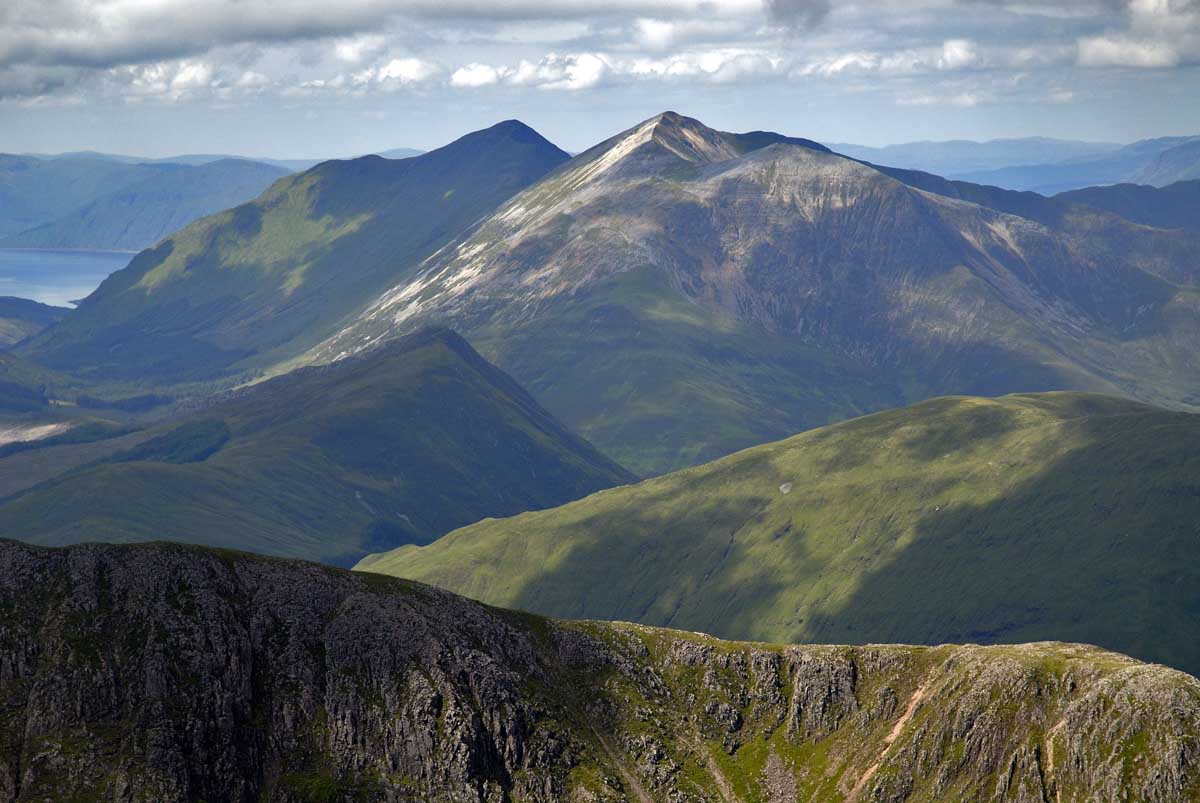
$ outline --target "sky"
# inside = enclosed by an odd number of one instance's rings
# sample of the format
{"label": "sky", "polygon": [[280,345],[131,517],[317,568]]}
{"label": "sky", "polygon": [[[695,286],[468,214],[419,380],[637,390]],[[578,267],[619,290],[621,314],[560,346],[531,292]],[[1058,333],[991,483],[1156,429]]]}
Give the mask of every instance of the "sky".
{"label": "sky", "polygon": [[504,119],[519,118],[568,150],[579,151],[666,108],[725,130],[769,129],[826,142],[877,145],[909,141],[1045,136],[1115,142],[1200,132],[1200,0],[448,0],[0,0],[0,152],[48,152],[91,150],[154,157],[185,153],[226,153],[279,158],[330,158],[400,147],[429,149]]}

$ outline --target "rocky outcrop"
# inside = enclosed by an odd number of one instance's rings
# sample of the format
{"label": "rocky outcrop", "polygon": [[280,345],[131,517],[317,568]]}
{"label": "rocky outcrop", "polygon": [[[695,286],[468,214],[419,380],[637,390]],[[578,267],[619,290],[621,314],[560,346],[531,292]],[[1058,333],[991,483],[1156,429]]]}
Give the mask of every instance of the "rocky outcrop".
{"label": "rocky outcrop", "polygon": [[1057,644],[992,647],[790,647],[722,642],[705,636],[624,624],[558,622],[489,607],[407,581],[307,564],[174,545],[84,546],[53,550],[0,542],[0,800],[195,801],[589,801],[787,803],[795,801],[1116,800],[1178,801],[1200,795],[1200,683],[1190,676],[1088,647]]}

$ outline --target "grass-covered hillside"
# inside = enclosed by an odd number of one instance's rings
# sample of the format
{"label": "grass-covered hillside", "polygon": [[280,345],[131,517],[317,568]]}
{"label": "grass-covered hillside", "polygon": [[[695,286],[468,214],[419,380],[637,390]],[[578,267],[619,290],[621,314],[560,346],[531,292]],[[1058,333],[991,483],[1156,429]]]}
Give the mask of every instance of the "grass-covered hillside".
{"label": "grass-covered hillside", "polygon": [[[479,357],[466,342],[446,330],[428,330],[400,340],[361,358],[288,374],[131,437],[118,429],[100,433],[119,440],[120,448],[108,449],[95,437],[71,444],[69,431],[37,448],[0,456],[0,480],[10,494],[0,505],[0,533],[51,546],[94,539],[120,542],[169,539],[341,563],[403,543],[421,543],[481,518],[549,507],[631,479],[630,475],[559,425],[508,377]],[[30,488],[19,481],[30,474],[40,480]],[[24,468],[14,476],[6,470],[8,461]]]}
{"label": "grass-covered hillside", "polygon": [[1200,454],[1200,418],[1097,395],[1053,393],[999,398],[944,398],[827,427],[638,484],[602,492],[556,509],[474,524],[422,548],[408,547],[363,560],[356,568],[429,582],[486,602],[562,616],[628,620],[741,638],[807,642],[1009,642],[1056,639],[1093,643],[1195,672],[1200,670]]}
{"label": "grass-covered hillside", "polygon": [[231,375],[245,377],[285,360],[335,332],[344,318],[359,309],[491,209],[565,160],[566,154],[515,120],[466,136],[445,147],[411,159],[391,160],[370,156],[348,161],[331,161],[277,182],[257,200],[197,221],[135,257],[127,268],[112,275],[65,322],[33,340],[22,352],[45,365],[95,379],[129,379],[151,386]]}

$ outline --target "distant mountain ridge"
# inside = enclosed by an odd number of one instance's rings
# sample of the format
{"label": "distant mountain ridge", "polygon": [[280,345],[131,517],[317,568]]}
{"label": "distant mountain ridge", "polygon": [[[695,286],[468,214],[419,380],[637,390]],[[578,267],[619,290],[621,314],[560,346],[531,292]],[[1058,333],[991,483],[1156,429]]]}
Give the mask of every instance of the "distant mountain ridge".
{"label": "distant mountain ridge", "polygon": [[981,142],[969,140],[924,141],[872,147],[843,143],[828,143],[831,149],[847,156],[892,167],[925,171],[952,178],[970,173],[1033,164],[1053,163],[1084,157],[1092,157],[1117,150],[1122,146],[1115,143],[1078,141],[1041,137],[995,139]]}
{"label": "distant mountain ridge", "polygon": [[137,251],[150,246],[196,219],[236,205],[259,194],[288,171],[274,166],[228,159],[173,170],[141,180],[94,199],[75,211],[53,221],[0,240],[0,248],[26,248]]}
{"label": "distant mountain ridge", "polygon": [[226,160],[197,165],[166,162],[150,163],[125,163],[102,157],[86,155],[46,159],[0,155],[0,247],[100,250],[139,250],[155,243],[158,239],[197,218],[236,205],[257,195],[288,171],[278,167],[242,160]]}

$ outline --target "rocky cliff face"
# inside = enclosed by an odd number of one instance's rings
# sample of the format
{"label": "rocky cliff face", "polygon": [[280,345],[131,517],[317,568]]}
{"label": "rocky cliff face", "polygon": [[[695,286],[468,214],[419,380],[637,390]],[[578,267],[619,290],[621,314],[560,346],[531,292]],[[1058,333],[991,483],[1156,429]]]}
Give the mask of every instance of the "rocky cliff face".
{"label": "rocky cliff face", "polygon": [[1190,676],[1086,647],[1052,644],[1011,647],[788,647],[720,642],[704,636],[616,624],[556,622],[484,606],[421,585],[305,564],[176,546],[83,546],[49,551],[6,541],[0,551],[0,800],[152,801],[690,801],[788,803],[799,801],[1116,800],[1179,801],[1200,795],[1200,683]]}

